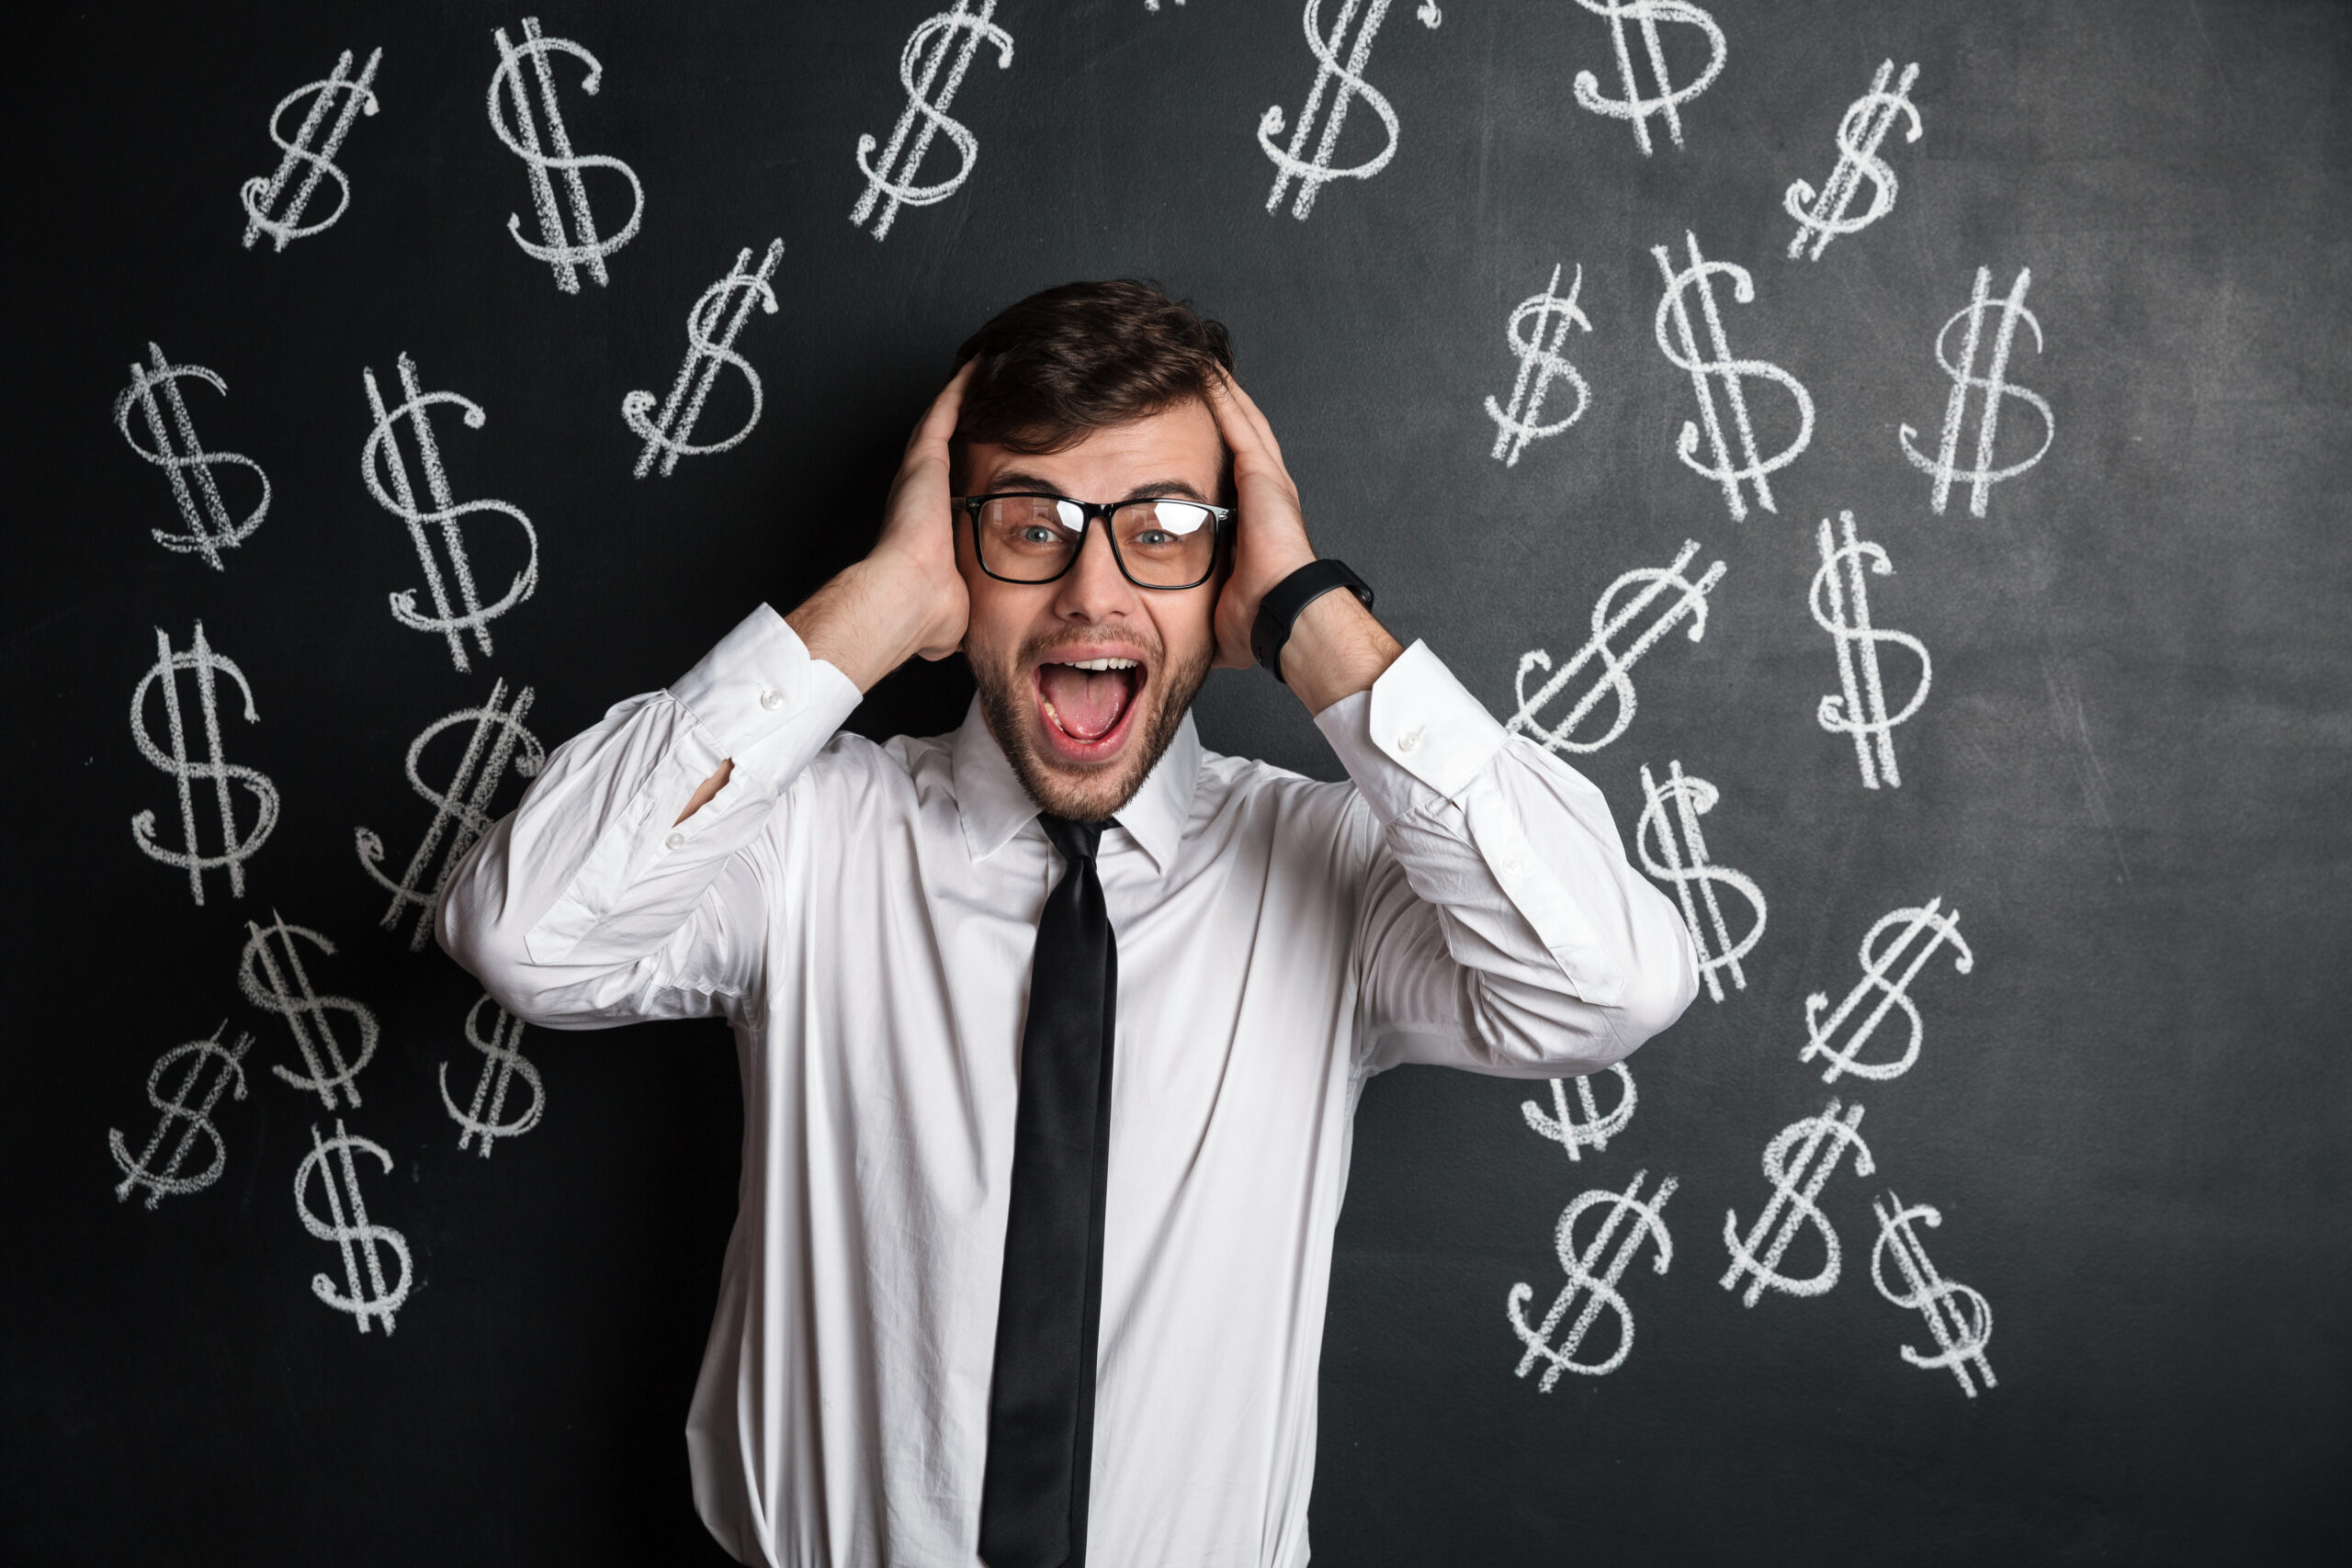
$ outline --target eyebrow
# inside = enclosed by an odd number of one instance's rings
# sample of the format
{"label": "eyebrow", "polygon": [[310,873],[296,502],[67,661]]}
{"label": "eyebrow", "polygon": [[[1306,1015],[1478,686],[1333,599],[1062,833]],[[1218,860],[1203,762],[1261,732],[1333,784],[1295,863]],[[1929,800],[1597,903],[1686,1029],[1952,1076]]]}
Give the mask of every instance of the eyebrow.
{"label": "eyebrow", "polygon": [[[1034,473],[1015,469],[1000,473],[992,479],[983,494],[1041,492],[1071,500],[1061,488]],[[1207,497],[1187,480],[1176,478],[1165,478],[1135,486],[1120,501],[1126,502],[1150,498],[1178,498],[1207,502]]]}

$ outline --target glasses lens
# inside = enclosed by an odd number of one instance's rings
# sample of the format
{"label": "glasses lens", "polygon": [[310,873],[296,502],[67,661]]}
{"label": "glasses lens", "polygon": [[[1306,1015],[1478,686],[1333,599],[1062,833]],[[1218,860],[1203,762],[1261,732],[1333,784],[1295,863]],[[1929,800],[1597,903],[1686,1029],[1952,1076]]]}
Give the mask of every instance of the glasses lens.
{"label": "glasses lens", "polygon": [[981,563],[992,574],[1015,581],[1046,581],[1064,571],[1083,539],[1084,513],[1075,504],[1047,497],[1007,496],[991,498],[978,510],[976,531]]}
{"label": "glasses lens", "polygon": [[1207,505],[1171,500],[1137,502],[1122,506],[1114,513],[1113,525],[1122,559],[1136,581],[1152,586],[1188,587],[1206,580],[1213,567],[1216,544],[1215,513]]}

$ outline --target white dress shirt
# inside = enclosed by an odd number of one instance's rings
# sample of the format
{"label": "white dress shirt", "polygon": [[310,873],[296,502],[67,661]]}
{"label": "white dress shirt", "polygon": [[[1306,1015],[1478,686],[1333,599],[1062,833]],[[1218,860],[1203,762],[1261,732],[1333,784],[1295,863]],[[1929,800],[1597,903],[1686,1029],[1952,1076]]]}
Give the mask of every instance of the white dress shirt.
{"label": "white dress shirt", "polygon": [[[974,1568],[1024,1014],[1038,916],[1063,867],[977,705],[954,735],[877,744],[836,731],[860,694],[763,604],[669,691],[628,699],[564,747],[454,876],[437,923],[442,945],[531,1024],[571,1029],[720,1013],[734,1027],[745,1103],[740,1208],[686,1435],[699,1514],[738,1559],[799,1568]],[[1615,1061],[1674,1021],[1696,992],[1695,957],[1675,907],[1629,866],[1601,794],[1566,764],[1503,729],[1419,643],[1373,685],[1316,718],[1353,783],[1325,784],[1201,747],[1191,719],[1101,841],[1099,871],[1116,942],[1118,983],[1089,1555],[1096,1568],[1292,1568],[1305,1562],[1327,1282],[1358,1096],[1372,1073],[1410,1060],[1528,1078],[1583,1074]],[[675,827],[695,787],[732,757],[731,781]]]}

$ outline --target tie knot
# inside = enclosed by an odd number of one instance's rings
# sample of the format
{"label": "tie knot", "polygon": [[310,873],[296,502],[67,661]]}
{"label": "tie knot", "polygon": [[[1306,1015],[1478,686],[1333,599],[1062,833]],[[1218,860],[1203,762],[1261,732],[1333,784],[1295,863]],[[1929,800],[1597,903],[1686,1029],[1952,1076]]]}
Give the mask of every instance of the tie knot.
{"label": "tie knot", "polygon": [[1073,820],[1047,813],[1040,813],[1038,820],[1051,841],[1068,864],[1074,867],[1082,861],[1091,862],[1095,858],[1103,824]]}

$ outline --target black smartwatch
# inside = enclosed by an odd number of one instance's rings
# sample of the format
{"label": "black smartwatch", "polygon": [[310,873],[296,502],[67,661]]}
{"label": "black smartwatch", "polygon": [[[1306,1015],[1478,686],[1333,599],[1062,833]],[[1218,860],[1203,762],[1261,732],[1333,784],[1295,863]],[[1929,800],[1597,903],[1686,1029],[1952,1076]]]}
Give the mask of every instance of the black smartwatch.
{"label": "black smartwatch", "polygon": [[1297,617],[1311,602],[1330,591],[1346,587],[1369,609],[1374,599],[1374,591],[1343,563],[1334,558],[1314,560],[1291,573],[1264,594],[1253,624],[1250,641],[1252,655],[1282,682],[1281,656]]}

